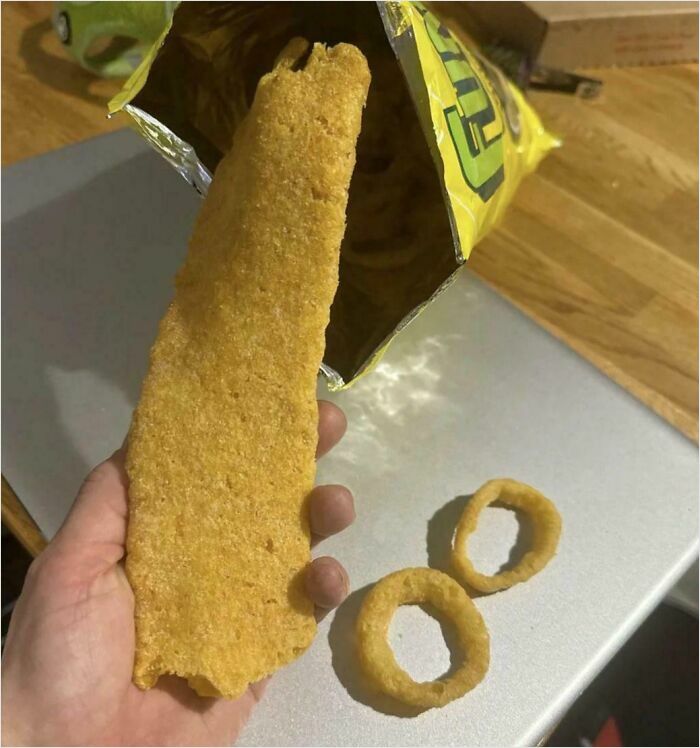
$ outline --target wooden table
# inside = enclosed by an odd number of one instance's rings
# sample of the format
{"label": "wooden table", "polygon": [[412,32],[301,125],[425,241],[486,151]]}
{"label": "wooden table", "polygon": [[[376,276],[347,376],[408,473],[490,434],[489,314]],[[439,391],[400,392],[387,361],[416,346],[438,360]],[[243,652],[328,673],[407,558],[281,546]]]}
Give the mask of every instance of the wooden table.
{"label": "wooden table", "polygon": [[[668,66],[587,71],[605,82],[603,96],[594,102],[541,92],[530,97],[549,128],[562,137],[564,147],[550,155],[521,188],[503,223],[475,249],[470,260],[471,269],[528,314],[692,439],[698,440],[698,194],[697,65]],[[104,118],[106,103],[119,84],[94,78],[67,59],[49,25],[50,3],[6,2],[2,4],[2,164],[8,164],[121,127],[125,120]],[[26,535],[28,519],[3,483],[3,520],[36,552],[37,540]]]}
{"label": "wooden table", "polygon": [[698,441],[698,65],[670,66],[586,71],[604,80],[603,96],[595,102],[543,93],[530,97],[548,127],[563,138],[563,148],[549,155],[519,191],[501,227],[486,238],[473,253],[469,267],[529,315],[567,343],[689,437]]}

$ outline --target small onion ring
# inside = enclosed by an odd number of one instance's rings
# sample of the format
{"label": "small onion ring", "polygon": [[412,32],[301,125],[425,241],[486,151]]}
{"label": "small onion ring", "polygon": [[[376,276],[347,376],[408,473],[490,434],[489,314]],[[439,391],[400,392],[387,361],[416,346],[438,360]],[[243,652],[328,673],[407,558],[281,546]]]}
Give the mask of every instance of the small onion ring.
{"label": "small onion ring", "polygon": [[[527,580],[544,568],[556,552],[561,532],[561,518],[553,503],[532,487],[510,479],[500,479],[487,482],[479,489],[466,506],[457,526],[451,558],[453,567],[461,580],[472,588],[481,592],[490,593],[505,589]],[[468,538],[476,529],[480,512],[495,501],[526,513],[532,521],[533,531],[532,546],[514,568],[494,575],[485,575],[476,571],[468,556],[467,549]]]}
{"label": "small onion ring", "polygon": [[[429,568],[408,568],[388,575],[375,584],[365,598],[356,623],[356,629],[360,663],[366,675],[374,686],[395,699],[411,706],[425,709],[443,706],[474,688],[484,677],[489,667],[490,653],[489,634],[479,611],[461,586],[445,573]],[[455,627],[464,661],[456,672],[448,678],[421,683],[414,681],[398,664],[387,638],[389,626],[394,613],[400,605],[429,603],[450,620]]]}

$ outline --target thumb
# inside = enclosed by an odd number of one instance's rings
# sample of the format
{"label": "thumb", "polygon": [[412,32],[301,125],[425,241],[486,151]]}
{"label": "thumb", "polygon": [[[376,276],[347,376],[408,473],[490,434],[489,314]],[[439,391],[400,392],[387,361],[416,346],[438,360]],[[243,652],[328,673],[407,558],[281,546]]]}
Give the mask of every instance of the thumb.
{"label": "thumb", "polygon": [[56,550],[69,553],[82,569],[92,574],[102,573],[118,562],[124,556],[128,513],[128,478],[124,467],[125,447],[123,446],[108,459],[92,470],[83,483],[76,499],[66,519],[51,544]]}

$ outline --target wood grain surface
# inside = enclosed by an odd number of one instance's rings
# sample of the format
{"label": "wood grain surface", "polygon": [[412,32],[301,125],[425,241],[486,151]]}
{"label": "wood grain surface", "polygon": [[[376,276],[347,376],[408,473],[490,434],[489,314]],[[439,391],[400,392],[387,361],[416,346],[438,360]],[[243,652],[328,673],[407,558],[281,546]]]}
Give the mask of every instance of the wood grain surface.
{"label": "wood grain surface", "polygon": [[52,4],[48,2],[2,2],[0,9],[2,17],[2,165],[8,164],[124,127],[124,120],[118,117],[106,120],[107,102],[122,87],[119,81],[100,79],[85,71],[68,57],[51,25]]}
{"label": "wood grain surface", "polygon": [[[523,185],[502,224],[473,251],[469,268],[503,295],[696,442],[698,437],[698,74],[696,64],[584,71],[605,81],[602,96],[593,102],[544,92],[530,95],[545,124],[562,138],[563,147],[550,155]],[[2,164],[8,164],[124,126],[123,118],[105,118],[106,102],[119,87],[117,82],[96,79],[67,58],[50,26],[50,3],[2,2]]]}
{"label": "wood grain surface", "polygon": [[563,340],[692,439],[698,440],[698,150],[697,65],[586,71],[604,80],[604,94],[594,102],[541,92],[531,97],[547,126],[562,137],[563,147],[548,156],[536,173],[527,179],[498,229],[484,239],[470,257],[470,268],[542,325]]}
{"label": "wood grain surface", "polygon": [[38,527],[3,476],[1,489],[2,501],[2,522],[14,535],[32,556],[37,556],[46,546],[47,542]]}

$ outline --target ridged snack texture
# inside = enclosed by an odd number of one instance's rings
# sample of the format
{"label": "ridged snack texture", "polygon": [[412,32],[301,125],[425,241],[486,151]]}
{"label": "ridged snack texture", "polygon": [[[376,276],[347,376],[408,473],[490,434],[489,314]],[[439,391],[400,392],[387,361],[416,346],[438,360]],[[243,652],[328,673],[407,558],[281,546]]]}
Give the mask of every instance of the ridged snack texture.
{"label": "ridged snack texture", "polygon": [[312,601],[305,594],[303,576],[310,557],[306,500],[314,481],[318,414],[315,392],[330,307],[336,288],[348,192],[370,76],[365,58],[354,46],[342,44],[329,48],[316,44],[302,69],[285,59],[260,80],[251,109],[235,135],[232,147],[218,167],[196,223],[184,265],[177,275],[174,298],[160,325],[128,440],[129,512],[126,571],[135,595],[136,654],[133,678],[138,687],[151,688],[162,674],[181,675],[202,696],[236,697],[257,681],[298,657],[312,642],[316,628]]}

